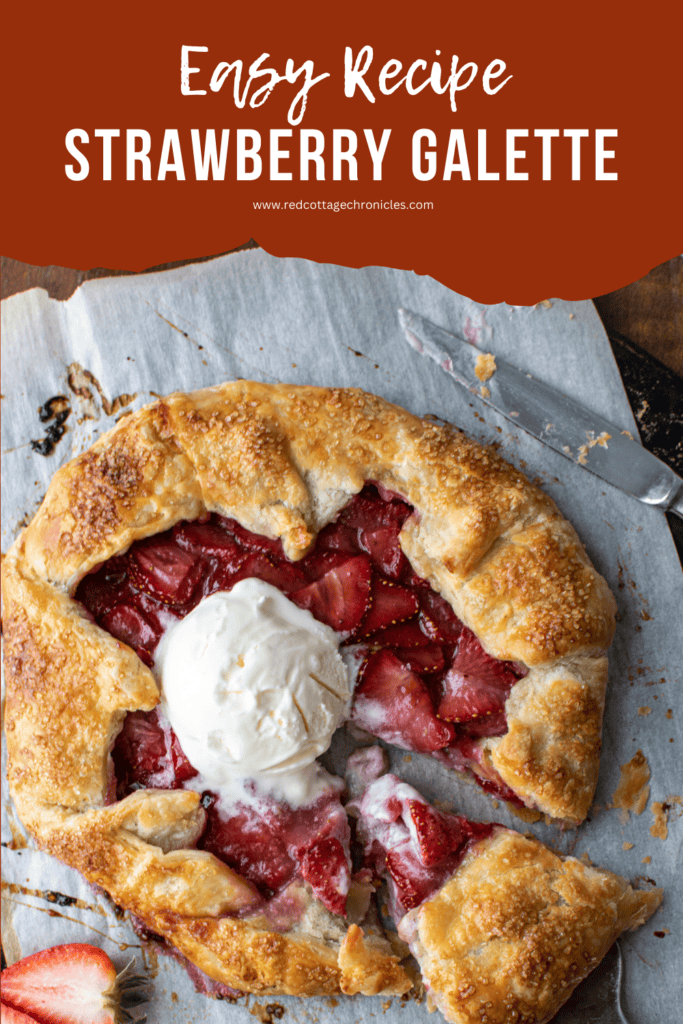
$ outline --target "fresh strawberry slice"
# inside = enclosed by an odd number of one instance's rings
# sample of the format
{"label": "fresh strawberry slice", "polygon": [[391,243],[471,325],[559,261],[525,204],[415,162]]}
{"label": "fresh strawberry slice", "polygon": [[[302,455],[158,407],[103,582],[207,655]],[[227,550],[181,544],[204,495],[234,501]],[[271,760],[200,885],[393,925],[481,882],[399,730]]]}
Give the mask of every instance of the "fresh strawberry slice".
{"label": "fresh strawberry slice", "polygon": [[410,800],[407,809],[415,829],[422,863],[428,867],[437,865],[463,844],[467,838],[467,833],[455,816],[444,816],[428,804],[417,800]]}
{"label": "fresh strawberry slice", "polygon": [[261,552],[255,551],[249,554],[236,573],[232,575],[230,587],[242,579],[257,578],[272,585],[289,596],[306,585],[307,577],[298,564],[285,561],[276,563]]}
{"label": "fresh strawberry slice", "polygon": [[301,607],[310,610],[314,617],[330,626],[338,632],[347,635],[356,630],[366,612],[369,602],[371,569],[368,557],[363,555],[348,560],[340,566],[329,571],[317,581],[299,590],[292,595],[292,600]]}
{"label": "fresh strawberry slice", "polygon": [[193,590],[203,571],[201,562],[193,553],[185,551],[172,541],[172,537],[164,536],[137,544],[131,550],[130,568],[136,587],[170,603],[182,604],[189,600]]}
{"label": "fresh strawberry slice", "polygon": [[30,1016],[18,1010],[14,1009],[3,1002],[0,1002],[0,1024],[39,1024],[35,1017]]}
{"label": "fresh strawberry slice", "polygon": [[447,601],[433,590],[424,587],[419,589],[419,599],[421,608],[423,612],[424,626],[430,637],[438,642],[446,642],[453,643],[457,642],[464,627]]}
{"label": "fresh strawberry slice", "polygon": [[218,516],[216,518],[218,524],[234,536],[242,546],[251,551],[263,552],[279,560],[285,559],[280,539],[275,539],[254,533],[242,526],[234,519]]}
{"label": "fresh strawberry slice", "polygon": [[130,605],[119,604],[108,611],[100,620],[100,625],[114,637],[138,651],[141,649],[150,652],[158,642],[160,635],[142,612]]}
{"label": "fresh strawberry slice", "polygon": [[388,581],[373,573],[371,589],[371,603],[366,617],[363,621],[358,632],[362,636],[368,636],[386,627],[394,625],[412,617],[417,610],[418,605],[416,597],[410,590]]}
{"label": "fresh strawberry slice", "polygon": [[465,627],[461,636],[455,657],[443,681],[444,693],[438,709],[438,716],[449,721],[466,722],[502,712],[508,695],[517,678],[509,663],[498,661],[487,654],[473,633]]}
{"label": "fresh strawberry slice", "polygon": [[373,634],[366,638],[368,643],[393,648],[420,648],[430,645],[430,638],[423,632],[420,622],[416,617],[405,622],[392,625]]}
{"label": "fresh strawberry slice", "polygon": [[87,944],[73,943],[54,947],[36,953],[21,960],[4,970],[1,977],[3,1003],[26,1014],[40,1024],[113,1024],[121,1019],[119,1012],[119,984],[116,971],[109,957],[100,948]]}
{"label": "fresh strawberry slice", "polygon": [[183,549],[196,555],[207,555],[219,559],[233,569],[237,569],[246,556],[246,549],[239,544],[233,534],[226,531],[218,521],[199,522],[195,521],[178,523],[173,529],[173,536],[178,545]]}
{"label": "fresh strawberry slice", "polygon": [[429,691],[419,676],[409,670],[390,650],[380,650],[371,655],[365,665],[360,683],[356,689],[350,720],[372,734],[406,749],[424,752],[430,752],[448,746],[455,734],[453,727],[435,716]]}
{"label": "fresh strawberry slice", "polygon": [[333,914],[344,915],[350,882],[349,865],[341,842],[336,837],[330,836],[315,844],[305,852],[301,860],[301,873],[304,879],[310,883],[315,894]]}
{"label": "fresh strawberry slice", "polygon": [[426,673],[441,672],[446,665],[443,649],[434,643],[423,647],[394,648],[394,652],[410,670],[419,674]]}
{"label": "fresh strawberry slice", "polygon": [[359,541],[361,548],[369,554],[375,567],[385,575],[395,580],[400,579],[406,569],[408,563],[399,543],[399,535],[401,528],[401,523],[396,520],[387,525],[371,529],[367,528],[359,531]]}

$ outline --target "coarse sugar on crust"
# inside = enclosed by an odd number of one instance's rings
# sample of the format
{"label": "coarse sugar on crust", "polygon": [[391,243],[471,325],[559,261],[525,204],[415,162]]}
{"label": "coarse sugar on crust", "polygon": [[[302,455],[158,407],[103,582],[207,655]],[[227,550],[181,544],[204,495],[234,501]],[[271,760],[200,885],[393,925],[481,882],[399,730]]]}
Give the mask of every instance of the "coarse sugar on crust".
{"label": "coarse sugar on crust", "polygon": [[[235,875],[209,855],[176,847],[198,823],[182,792],[148,791],[144,816],[132,795],[110,805],[112,744],[127,711],[152,709],[160,698],[154,677],[129,648],[90,621],[72,595],[83,576],[139,540],[211,511],[233,518],[250,531],[282,540],[285,553],[295,562],[307,553],[319,532],[369,480],[402,497],[416,510],[403,527],[399,543],[416,571],[442,594],[492,657],[523,663],[530,671],[513,689],[506,707],[508,734],[478,740],[482,755],[524,802],[558,818],[580,821],[586,814],[596,782],[606,673],[605,653],[613,634],[615,605],[606,583],[592,567],[577,536],[550,499],[496,454],[449,426],[440,426],[356,389],[332,389],[236,381],[191,394],[174,394],[125,417],[90,449],[57,472],[36,517],[11,548],[3,563],[6,647],[8,778],[19,813],[41,846],[79,869],[216,979],[248,991],[324,993],[343,990],[405,991],[403,971],[379,939],[290,934],[275,937],[262,925],[220,916],[244,896]],[[313,958],[306,983],[287,951],[290,942]],[[247,970],[236,944],[263,951]],[[165,815],[179,822],[176,836],[161,824]],[[147,881],[134,865],[148,865]]]}
{"label": "coarse sugar on crust", "polygon": [[400,921],[399,934],[408,942],[419,963],[426,986],[437,1007],[451,1024],[507,1024],[511,1021],[547,1024],[579,983],[596,966],[622,931],[638,927],[657,909],[662,899],[662,890],[635,891],[625,879],[606,870],[588,866],[575,858],[558,856],[540,842],[504,828],[496,828],[491,836],[476,844],[443,887]]}

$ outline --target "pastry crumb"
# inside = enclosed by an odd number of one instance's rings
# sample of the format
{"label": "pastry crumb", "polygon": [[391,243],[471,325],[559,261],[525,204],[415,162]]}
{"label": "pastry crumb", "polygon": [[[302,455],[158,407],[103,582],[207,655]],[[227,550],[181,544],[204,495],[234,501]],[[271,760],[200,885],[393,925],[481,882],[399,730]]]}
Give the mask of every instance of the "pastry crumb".
{"label": "pastry crumb", "polygon": [[668,709],[666,712],[665,717],[669,720],[673,718],[673,709]]}
{"label": "pastry crumb", "polygon": [[626,841],[622,844],[622,849],[625,851],[630,850],[634,848],[634,843]]}
{"label": "pastry crumb", "polygon": [[679,816],[683,811],[683,798],[675,795],[668,795],[664,801],[653,802],[651,809],[655,820],[650,828],[650,833],[654,838],[658,838],[664,841],[668,838],[668,824],[670,815],[676,804],[679,811]]}
{"label": "pastry crumb", "polygon": [[496,371],[495,357],[490,353],[482,353],[477,356],[475,367],[475,374],[479,381],[483,383],[490,379]]}
{"label": "pastry crumb", "polygon": [[482,398],[490,398],[491,393],[489,388],[485,386],[482,386],[480,390],[480,394]]}
{"label": "pastry crumb", "polygon": [[664,928],[659,930],[655,930],[653,933],[654,937],[663,938],[667,935],[670,934],[670,930],[668,928]]}
{"label": "pastry crumb", "polygon": [[535,823],[543,818],[542,812],[523,807],[521,808],[510,805],[510,809],[515,816],[528,823]]}
{"label": "pastry crumb", "polygon": [[642,706],[638,708],[638,716],[646,716],[651,714],[652,709],[648,706]]}
{"label": "pastry crumb", "polygon": [[544,308],[548,309],[552,308],[552,303],[549,299],[545,299],[540,301],[539,305],[543,306]]}
{"label": "pastry crumb", "polygon": [[646,855],[642,860],[641,863],[644,864],[650,864],[652,859],[650,855]]}
{"label": "pastry crumb", "polygon": [[649,787],[650,771],[648,761],[639,749],[629,762],[621,766],[621,774],[619,783],[612,797],[612,807],[620,809],[626,813],[631,812],[637,815],[641,814],[645,808],[649,795]]}
{"label": "pastry crumb", "polygon": [[629,439],[634,440],[633,434],[629,431],[628,430],[624,430],[620,432],[622,433],[620,434],[627,436]]}

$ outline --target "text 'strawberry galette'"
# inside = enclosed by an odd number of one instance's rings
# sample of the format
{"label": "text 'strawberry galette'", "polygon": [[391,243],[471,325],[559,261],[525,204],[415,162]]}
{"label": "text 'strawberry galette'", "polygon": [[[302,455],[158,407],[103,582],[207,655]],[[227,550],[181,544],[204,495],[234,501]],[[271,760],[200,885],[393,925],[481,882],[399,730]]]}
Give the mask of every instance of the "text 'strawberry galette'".
{"label": "text 'strawberry galette'", "polygon": [[[56,474],[36,518],[17,540],[4,561],[9,779],[19,813],[42,847],[77,868],[215,980],[245,991],[300,994],[404,992],[412,984],[373,914],[373,870],[355,863],[341,780],[329,775],[316,760],[345,721],[379,739],[469,773],[491,794],[562,820],[581,822],[591,802],[597,776],[609,644],[614,630],[614,600],[572,529],[549,499],[499,457],[451,428],[422,420],[364,392],[237,382],[188,395],[175,394],[130,416]],[[455,869],[515,833],[443,818],[418,801],[405,820],[426,874],[442,888]],[[389,870],[403,911],[421,908],[426,889],[401,863]],[[433,860],[443,844],[447,860]]]}

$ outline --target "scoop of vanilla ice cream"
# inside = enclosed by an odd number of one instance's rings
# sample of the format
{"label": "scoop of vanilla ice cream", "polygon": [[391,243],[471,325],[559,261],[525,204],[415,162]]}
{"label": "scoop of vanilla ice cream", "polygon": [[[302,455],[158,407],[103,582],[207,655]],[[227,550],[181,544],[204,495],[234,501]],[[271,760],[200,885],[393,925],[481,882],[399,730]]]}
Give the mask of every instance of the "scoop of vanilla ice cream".
{"label": "scoop of vanilla ice cream", "polygon": [[339,636],[329,627],[317,621],[308,610],[301,609],[270,584],[251,578],[238,582],[230,592],[219,592],[201,601],[193,611],[166,631],[155,654],[155,667],[161,683],[162,707],[188,759],[210,786],[221,787],[236,779],[277,776],[298,771],[326,750],[350,699],[347,670],[338,650]]}

